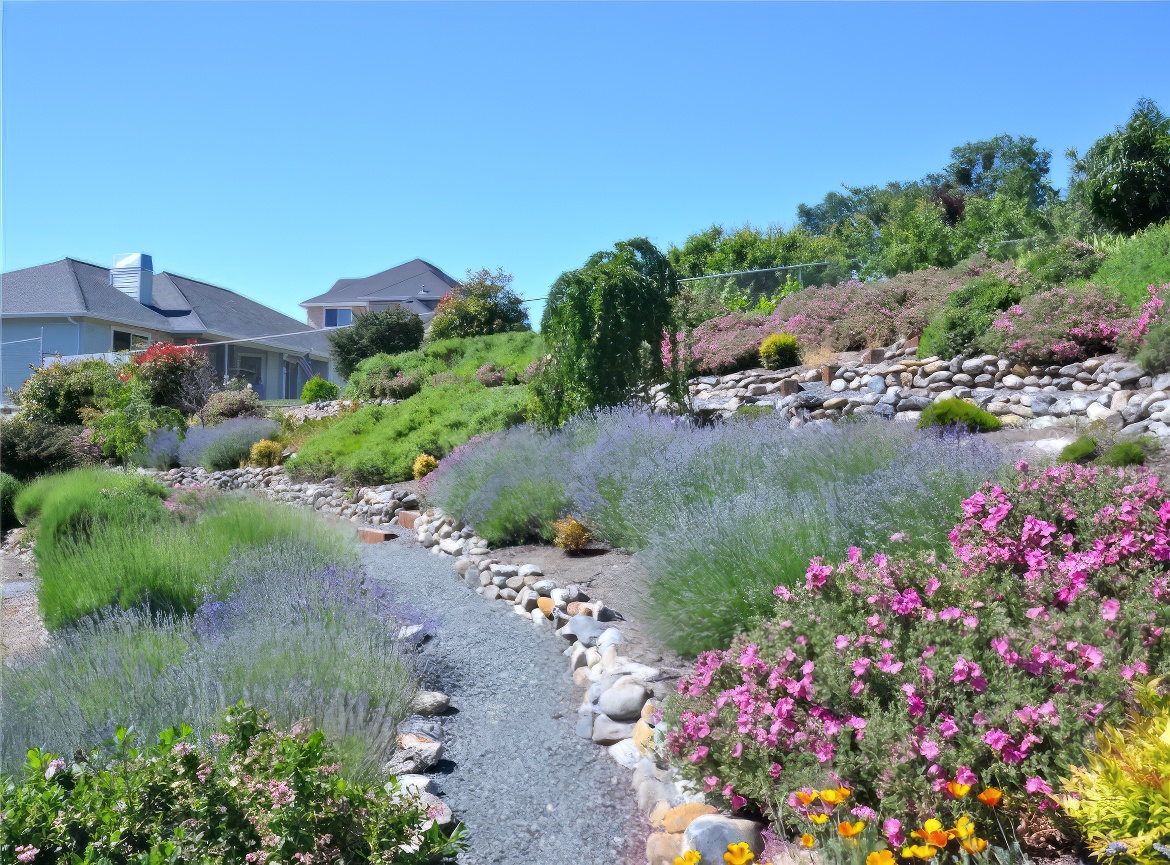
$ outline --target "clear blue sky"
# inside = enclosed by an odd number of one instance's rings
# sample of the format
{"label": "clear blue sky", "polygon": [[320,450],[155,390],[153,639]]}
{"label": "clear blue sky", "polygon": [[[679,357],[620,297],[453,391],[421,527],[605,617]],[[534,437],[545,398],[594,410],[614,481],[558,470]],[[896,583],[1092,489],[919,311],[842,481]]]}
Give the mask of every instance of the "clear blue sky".
{"label": "clear blue sky", "polygon": [[1149,95],[1170,111],[1170,4],[647,4],[111,3],[8,2],[3,5],[3,269],[9,270],[69,256],[108,265],[114,252],[149,251],[157,267],[229,287],[302,318],[297,302],[327,289],[337,278],[364,276],[419,255],[458,276],[467,268],[503,266],[525,298],[543,296],[554,277],[619,239],[644,234],[664,247],[714,223],[792,224],[798,202],[814,202],[836,186],[912,179],[942,166],[955,144],[1004,132],[1035,136],[1054,153],[1054,180],[1065,184],[1065,148],[1085,146],[1126,118],[1137,98]]}

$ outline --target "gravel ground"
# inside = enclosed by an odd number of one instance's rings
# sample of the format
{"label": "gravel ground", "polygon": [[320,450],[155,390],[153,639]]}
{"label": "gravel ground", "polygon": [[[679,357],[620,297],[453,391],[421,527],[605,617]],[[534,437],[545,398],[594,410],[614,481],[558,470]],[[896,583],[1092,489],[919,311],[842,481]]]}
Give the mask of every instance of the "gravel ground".
{"label": "gravel ground", "polygon": [[631,855],[635,837],[642,833],[627,771],[612,760],[604,750],[574,735],[575,704],[559,642],[503,605],[490,604],[456,579],[451,560],[426,553],[412,541],[401,538],[365,548],[364,559],[368,575],[389,585],[396,599],[439,621],[438,635],[423,646],[424,686],[450,694],[454,711],[443,721],[446,756],[437,779],[444,799],[468,828],[469,849],[459,860],[466,863],[540,863],[544,865],[611,865],[643,858]]}

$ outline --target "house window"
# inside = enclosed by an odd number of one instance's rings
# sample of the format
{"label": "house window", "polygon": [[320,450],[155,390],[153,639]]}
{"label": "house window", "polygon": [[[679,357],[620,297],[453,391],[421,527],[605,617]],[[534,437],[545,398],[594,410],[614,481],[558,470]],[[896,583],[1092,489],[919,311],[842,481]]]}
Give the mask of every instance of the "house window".
{"label": "house window", "polygon": [[150,339],[148,335],[118,330],[114,329],[112,333],[112,352],[137,350],[146,348],[149,344]]}
{"label": "house window", "polygon": [[352,310],[348,308],[326,308],[325,313],[324,324],[326,328],[345,326],[352,324]]}
{"label": "house window", "polygon": [[236,367],[232,371],[233,377],[237,377],[248,383],[259,396],[263,397],[262,386],[263,357],[259,355],[241,355],[235,357]]}

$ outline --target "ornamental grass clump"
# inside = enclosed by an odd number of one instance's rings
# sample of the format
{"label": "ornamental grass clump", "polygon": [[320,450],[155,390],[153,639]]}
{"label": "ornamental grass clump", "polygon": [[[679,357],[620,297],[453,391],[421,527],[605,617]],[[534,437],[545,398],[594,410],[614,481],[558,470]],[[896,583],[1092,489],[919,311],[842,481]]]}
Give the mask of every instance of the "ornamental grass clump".
{"label": "ornamental grass clump", "polygon": [[895,847],[908,829],[932,818],[949,826],[975,807],[970,798],[992,789],[1003,795],[997,806],[1015,813],[1048,812],[1061,774],[1080,761],[1097,725],[1121,723],[1140,677],[1170,672],[1166,629],[1170,624],[1170,494],[1144,469],[1086,468],[1073,464],[1037,471],[1021,463],[1011,484],[988,484],[965,500],[947,552],[865,554],[855,547],[841,560],[812,559],[799,587],[777,586],[775,613],[720,651],[705,652],[665,707],[668,751],[680,772],[736,808],[751,803],[773,820],[782,822],[789,792],[838,785],[851,789],[857,805],[883,817],[883,832]]}
{"label": "ornamental grass clump", "polygon": [[1096,733],[1096,747],[1087,751],[1084,765],[1073,765],[1062,785],[1058,800],[1065,814],[1076,822],[1095,857],[1102,862],[1136,862],[1142,865],[1160,865],[1170,857],[1170,696],[1163,692],[1167,684],[1163,679],[1134,684],[1136,704],[1124,728],[1105,725]]}
{"label": "ornamental grass clump", "polygon": [[321,732],[299,724],[285,733],[262,712],[242,704],[223,712],[219,731],[203,742],[193,738],[191,727],[181,723],[160,732],[151,746],[139,732],[119,726],[110,745],[70,756],[32,747],[19,778],[7,779],[0,800],[5,815],[0,824],[0,846],[5,862],[114,862],[222,863],[296,862],[399,863],[413,865],[438,861],[463,849],[460,833],[441,829],[418,796],[393,784],[356,785],[337,774],[337,751]]}
{"label": "ornamental grass clump", "polygon": [[1071,463],[1085,463],[1097,457],[1098,443],[1092,436],[1083,435],[1061,449],[1057,459],[1060,464]]}

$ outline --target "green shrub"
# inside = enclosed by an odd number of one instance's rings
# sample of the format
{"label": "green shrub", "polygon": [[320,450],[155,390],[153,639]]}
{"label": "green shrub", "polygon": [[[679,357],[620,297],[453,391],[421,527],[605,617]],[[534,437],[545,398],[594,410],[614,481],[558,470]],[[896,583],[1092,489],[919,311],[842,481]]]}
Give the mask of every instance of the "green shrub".
{"label": "green shrub", "polygon": [[279,539],[301,539],[342,560],[350,546],[331,528],[312,515],[267,502],[226,499],[186,504],[180,499],[164,507],[165,488],[142,476],[96,469],[86,469],[48,477],[25,488],[16,499],[16,515],[35,532],[40,606],[47,628],[58,629],[110,606],[129,608],[144,605],[155,611],[181,612],[194,610],[208,593],[221,598],[232,588],[231,576],[224,568],[235,550],[265,545]]}
{"label": "green shrub", "polygon": [[357,316],[351,326],[330,331],[328,335],[338,372],[347,379],[361,361],[379,354],[394,354],[414,350],[421,345],[424,334],[424,326],[417,313],[395,306],[382,311],[370,312]]}
{"label": "green shrub", "polygon": [[786,334],[771,334],[764,339],[760,346],[759,353],[761,362],[765,368],[774,370],[792,367],[800,365],[800,351],[796,336]]}
{"label": "green shrub", "polygon": [[1072,281],[1089,279],[1098,269],[1106,256],[1088,244],[1071,238],[1063,238],[1021,255],[1017,263],[1039,281],[1049,284],[1057,284]]}
{"label": "green shrub", "polygon": [[135,375],[104,407],[108,409],[93,419],[91,425],[104,455],[123,464],[129,464],[143,449],[146,436],[159,428],[181,428],[185,427],[183,415],[176,409],[158,406],[152,401],[151,390],[146,380]]}
{"label": "green shrub", "polygon": [[429,338],[438,339],[478,336],[530,329],[529,317],[521,298],[510,288],[514,277],[500,269],[493,273],[485,268],[475,272],[468,271],[464,282],[452,288],[440,301],[430,325]]}
{"label": "green shrub", "polygon": [[0,532],[5,531],[20,524],[16,517],[15,510],[15,500],[21,489],[20,482],[7,473],[0,471]]}
{"label": "green shrub", "polygon": [[1144,370],[1155,375],[1170,371],[1170,322],[1157,322],[1151,326],[1145,336],[1141,346],[1134,357],[1135,362]]}
{"label": "green shrub", "polygon": [[253,445],[250,452],[249,464],[255,467],[268,468],[279,465],[282,457],[283,447],[279,442],[263,439]]}
{"label": "green shrub", "polygon": [[1063,448],[1058,456],[1058,462],[1062,464],[1067,463],[1080,463],[1089,461],[1096,457],[1098,445],[1093,437],[1086,435],[1080,437]]}
{"label": "green shrub", "polygon": [[203,423],[207,425],[215,425],[229,419],[244,417],[262,417],[267,414],[257,394],[253,390],[247,388],[240,390],[225,390],[216,392],[210,396],[200,414]]}
{"label": "green shrub", "polygon": [[40,421],[30,421],[19,416],[8,418],[0,418],[0,464],[6,472],[19,480],[26,481],[41,475],[64,471],[81,466],[87,461],[87,457],[78,439],[84,434],[81,426],[61,426]]}
{"label": "green shrub", "polygon": [[919,358],[934,357],[952,358],[980,348],[980,339],[991,326],[998,313],[1019,302],[1025,294],[1025,289],[1017,282],[1009,281],[996,274],[987,274],[977,278],[949,295],[943,307],[922,333],[918,353]]}
{"label": "green shrub", "polygon": [[1101,464],[1113,467],[1121,467],[1145,464],[1145,453],[1142,447],[1136,442],[1119,442],[1110,447],[1101,457]]}
{"label": "green shrub", "polygon": [[301,400],[306,403],[311,403],[336,400],[339,396],[340,390],[337,384],[326,380],[318,376],[314,376],[305,383],[301,393]]}
{"label": "green shrub", "polygon": [[427,387],[416,395],[390,406],[367,406],[351,414],[321,434],[304,442],[295,457],[286,463],[286,469],[293,477],[319,479],[337,476],[354,483],[381,483],[411,479],[414,459],[420,452],[442,457],[474,436],[506,428],[522,420],[527,401],[524,387],[508,386],[488,389],[477,383]]}
{"label": "green shrub", "polygon": [[350,783],[336,774],[337,753],[320,731],[278,732],[264,714],[242,704],[225,713],[221,731],[209,745],[194,741],[186,724],[163,732],[154,746],[139,746],[133,733],[119,726],[113,749],[98,749],[69,760],[36,748],[29,751],[22,779],[5,780],[1,806],[4,810],[0,839],[6,862],[166,862],[180,865],[219,862],[241,865],[246,862],[338,861],[360,863],[396,862],[422,865],[458,851],[463,846],[432,821],[420,799],[390,784],[384,788]]}
{"label": "green shrub", "polygon": [[1147,298],[1147,290],[1150,285],[1159,285],[1170,282],[1170,221],[1157,226],[1152,226],[1130,237],[1115,251],[1108,254],[1093,278],[1094,283],[1109,286],[1119,291],[1129,304],[1136,307]]}
{"label": "green shrub", "polygon": [[1168,858],[1164,847],[1170,839],[1170,788],[1164,781],[1170,777],[1170,696],[1158,692],[1167,683],[1162,679],[1147,683],[1136,682],[1134,690],[1140,709],[1131,713],[1129,722],[1122,730],[1107,724],[1096,733],[1096,750],[1087,750],[1085,766],[1072,766],[1058,799],[1064,813],[1076,823],[1093,854],[1100,861],[1127,862],[1132,860],[1142,865],[1161,865]]}
{"label": "green shrub", "polygon": [[959,399],[952,398],[931,403],[922,412],[917,427],[921,429],[932,427],[946,427],[958,425],[965,426],[970,432],[986,432],[998,430],[1001,424],[997,417],[972,404]]}
{"label": "green shrub", "polygon": [[84,424],[84,410],[95,410],[123,386],[118,374],[125,369],[101,359],[53,363],[34,370],[14,396],[21,416],[30,421],[67,426]]}

